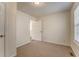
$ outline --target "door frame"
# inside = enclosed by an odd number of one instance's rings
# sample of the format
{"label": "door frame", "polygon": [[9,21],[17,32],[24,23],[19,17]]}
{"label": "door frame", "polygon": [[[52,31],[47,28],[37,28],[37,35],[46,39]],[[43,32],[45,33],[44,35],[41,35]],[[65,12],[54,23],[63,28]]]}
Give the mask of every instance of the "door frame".
{"label": "door frame", "polygon": [[3,57],[5,57],[5,18],[6,20],[5,16],[6,12],[5,7],[6,7],[4,2],[0,2],[1,7],[2,5],[3,11],[3,19],[4,23],[3,27],[4,25],[3,33],[4,34],[2,34],[4,38],[3,37],[4,42],[3,40],[4,48],[3,47],[4,50],[3,55],[4,53]]}

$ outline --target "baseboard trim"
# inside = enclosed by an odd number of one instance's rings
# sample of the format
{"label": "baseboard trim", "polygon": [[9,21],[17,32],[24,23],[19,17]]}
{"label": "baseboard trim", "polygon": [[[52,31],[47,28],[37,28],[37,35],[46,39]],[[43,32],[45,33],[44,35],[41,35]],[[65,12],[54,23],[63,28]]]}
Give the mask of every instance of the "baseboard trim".
{"label": "baseboard trim", "polygon": [[15,57],[17,55],[15,54],[14,54],[9,57]]}
{"label": "baseboard trim", "polygon": [[16,55],[17,54],[13,54],[11,55],[7,56],[9,55],[5,56],[6,57],[15,57]]}
{"label": "baseboard trim", "polygon": [[44,41],[43,39],[43,42],[45,42],[57,45],[65,46],[70,47],[70,45],[61,44],[55,43],[48,41]]}
{"label": "baseboard trim", "polygon": [[16,45],[16,49],[17,48],[23,45],[30,43],[32,41],[26,41],[22,42]]}
{"label": "baseboard trim", "polygon": [[34,40],[39,41],[43,41],[41,40],[32,39],[32,42]]}
{"label": "baseboard trim", "polygon": [[71,45],[70,47],[72,50],[75,57],[77,57],[76,54],[73,49]]}

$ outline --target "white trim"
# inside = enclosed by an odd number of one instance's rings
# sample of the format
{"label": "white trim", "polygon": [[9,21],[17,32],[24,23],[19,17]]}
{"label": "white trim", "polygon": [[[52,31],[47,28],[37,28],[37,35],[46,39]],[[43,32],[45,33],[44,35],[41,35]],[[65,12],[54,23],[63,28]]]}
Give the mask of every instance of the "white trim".
{"label": "white trim", "polygon": [[[78,57],[78,55],[75,50],[75,49],[71,44],[71,47],[76,57]],[[77,45],[78,46],[79,46],[78,42],[75,40],[73,40],[73,43]]]}
{"label": "white trim", "polygon": [[15,57],[17,55],[15,54],[10,55],[12,56],[7,56],[10,57]]}
{"label": "white trim", "polygon": [[71,48],[73,51],[76,57],[78,56],[76,54],[73,47],[71,45]]}
{"label": "white trim", "polygon": [[23,45],[30,43],[32,41],[26,41],[28,42],[25,41],[23,42],[22,42],[16,45],[16,49],[17,48]]}
{"label": "white trim", "polygon": [[53,43],[54,44],[58,45],[69,46],[70,48],[70,44],[59,43],[55,43],[50,41],[47,41],[43,40],[43,42]]}

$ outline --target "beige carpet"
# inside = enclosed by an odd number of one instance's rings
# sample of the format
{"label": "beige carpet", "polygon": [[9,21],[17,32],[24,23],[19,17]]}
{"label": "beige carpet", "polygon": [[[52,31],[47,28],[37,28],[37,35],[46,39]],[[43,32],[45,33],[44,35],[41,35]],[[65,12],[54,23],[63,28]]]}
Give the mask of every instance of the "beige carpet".
{"label": "beige carpet", "polygon": [[45,42],[37,41],[32,41],[31,43],[24,45],[18,48],[17,49],[17,57],[72,57],[70,53],[72,52],[72,49],[70,47],[59,45],[54,44]]}

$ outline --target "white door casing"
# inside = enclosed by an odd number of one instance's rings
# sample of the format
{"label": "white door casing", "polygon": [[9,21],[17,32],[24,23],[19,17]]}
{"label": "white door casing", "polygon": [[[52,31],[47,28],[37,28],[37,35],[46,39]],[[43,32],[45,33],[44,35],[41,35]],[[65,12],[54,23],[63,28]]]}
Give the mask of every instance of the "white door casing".
{"label": "white door casing", "polygon": [[4,22],[5,14],[4,16],[5,12],[5,8],[4,10],[5,7],[3,3],[0,3],[0,57],[3,57],[4,55]]}

